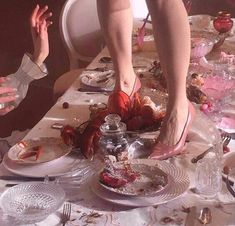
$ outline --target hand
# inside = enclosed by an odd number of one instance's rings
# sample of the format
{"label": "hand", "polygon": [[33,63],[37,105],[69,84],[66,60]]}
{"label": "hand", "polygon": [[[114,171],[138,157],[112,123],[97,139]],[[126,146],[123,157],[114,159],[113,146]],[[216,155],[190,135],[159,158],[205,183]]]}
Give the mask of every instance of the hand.
{"label": "hand", "polygon": [[[1,116],[6,114],[14,109],[14,106],[10,103],[18,98],[18,95],[16,93],[16,89],[11,87],[6,87],[0,86],[0,114]],[[0,85],[6,81],[6,78],[2,77],[0,77]],[[6,105],[6,107],[3,106]]]}
{"label": "hand", "polygon": [[52,23],[49,19],[52,15],[52,13],[47,11],[48,10],[48,6],[44,6],[43,8],[40,8],[38,4],[34,9],[31,15],[30,20],[31,31],[34,47],[33,59],[32,60],[40,66],[44,61],[48,55],[49,53],[49,49],[48,32],[48,28]]}

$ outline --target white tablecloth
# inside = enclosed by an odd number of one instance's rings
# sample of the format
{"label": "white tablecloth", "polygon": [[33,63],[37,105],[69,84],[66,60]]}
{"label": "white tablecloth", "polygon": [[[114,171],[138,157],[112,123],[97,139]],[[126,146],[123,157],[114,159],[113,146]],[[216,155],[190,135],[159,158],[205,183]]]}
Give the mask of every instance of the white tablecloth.
{"label": "white tablecloth", "polygon": [[[197,126],[193,126],[191,140],[187,145],[184,154],[168,160],[182,169],[186,169],[190,179],[190,187],[186,193],[174,200],[162,205],[138,208],[133,208],[112,204],[99,198],[92,192],[91,187],[87,184],[67,191],[67,200],[73,203],[72,210],[72,216],[68,225],[105,225],[110,226],[114,225],[127,226],[133,225],[137,226],[158,225],[184,225],[187,214],[187,208],[193,206],[197,206],[198,215],[201,207],[206,206],[211,207],[213,214],[213,222],[211,225],[217,226],[226,225],[235,225],[235,216],[234,211],[235,205],[230,205],[223,208],[218,207],[218,202],[226,203],[230,203],[235,201],[233,197],[228,193],[224,185],[222,190],[216,200],[210,201],[204,199],[193,192],[194,184],[194,176],[195,166],[190,162],[191,158],[206,149],[211,142],[215,139],[218,134],[213,137],[208,137],[208,132],[214,132],[206,130],[197,135]],[[57,122],[77,126],[88,119],[89,109],[90,104],[107,102],[107,95],[101,94],[90,95],[78,91],[79,83],[79,78],[69,89],[48,112],[38,124],[28,133],[24,139],[29,139],[37,137],[60,137],[59,130],[52,129],[51,125]],[[59,225],[62,208],[45,220],[36,225],[49,226]],[[98,59],[102,56],[108,55],[105,49],[94,61],[90,66],[91,69],[100,66]],[[6,216],[3,215],[1,225],[11,225],[13,224],[6,220]],[[1,166],[1,175],[12,175]],[[5,190],[6,181],[0,181],[1,190]],[[61,106],[65,101],[69,103],[69,108],[65,109]],[[229,145],[235,152],[235,143],[233,140]],[[213,130],[214,128],[207,120],[206,126],[210,125]],[[92,217],[94,212],[99,214]],[[195,221],[195,226],[199,223]],[[140,53],[142,56],[144,53]]]}

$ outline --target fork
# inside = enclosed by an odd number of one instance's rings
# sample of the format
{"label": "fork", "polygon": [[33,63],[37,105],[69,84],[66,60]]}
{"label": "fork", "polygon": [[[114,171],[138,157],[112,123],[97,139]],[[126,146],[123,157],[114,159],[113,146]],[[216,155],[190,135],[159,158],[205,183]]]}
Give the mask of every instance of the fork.
{"label": "fork", "polygon": [[71,212],[71,203],[66,203],[65,205],[64,203],[63,210],[61,218],[61,222],[63,226],[65,226],[66,223],[70,220]]}
{"label": "fork", "polygon": [[223,144],[223,147],[227,147],[232,138],[230,134],[226,133],[222,133],[221,136]]}
{"label": "fork", "polygon": [[[210,147],[205,151],[192,159],[191,162],[193,163],[197,163],[200,159],[204,158],[204,156],[208,154],[213,148],[213,146]],[[223,148],[227,147],[227,146],[231,140],[231,136],[228,134],[222,134],[221,136],[222,140]]]}

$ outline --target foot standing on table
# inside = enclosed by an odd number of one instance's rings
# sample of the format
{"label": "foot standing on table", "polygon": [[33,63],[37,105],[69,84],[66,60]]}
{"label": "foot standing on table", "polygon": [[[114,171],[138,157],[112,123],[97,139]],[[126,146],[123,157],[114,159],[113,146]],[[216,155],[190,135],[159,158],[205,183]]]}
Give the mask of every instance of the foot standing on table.
{"label": "foot standing on table", "polygon": [[[166,114],[160,132],[156,145],[153,152],[150,157],[152,158],[163,159],[171,156],[180,153],[184,144],[189,126],[192,120],[193,108],[189,103],[186,96],[186,79],[190,57],[190,30],[186,11],[182,0],[146,0],[147,4],[152,20],[154,36],[157,46],[162,69],[167,81],[168,92],[169,96]],[[131,97],[132,94],[139,91],[140,83],[134,72],[132,65],[131,47],[132,21],[130,2],[125,0],[119,0],[115,1],[109,0],[98,0],[98,10],[101,24],[106,40],[107,45],[113,60],[114,68],[117,78],[117,82],[112,96],[117,92],[124,92]]]}
{"label": "foot standing on table", "polygon": [[[162,124],[159,137],[150,158],[163,159],[170,157],[181,152],[193,117],[193,107],[189,102],[186,95],[186,79],[190,57],[190,29],[184,4],[181,0],[146,0],[152,20],[154,36],[157,47],[162,69],[167,82],[168,92],[168,101],[166,115]],[[98,13],[102,30],[112,59],[116,77],[116,82],[113,93],[110,96],[108,102],[108,113],[118,113],[124,121],[129,114],[132,103],[141,86],[141,84],[133,69],[132,60],[132,30],[133,22],[130,1],[126,0],[97,0]],[[85,143],[82,147],[84,154],[91,153],[90,151],[94,133],[87,134]]]}

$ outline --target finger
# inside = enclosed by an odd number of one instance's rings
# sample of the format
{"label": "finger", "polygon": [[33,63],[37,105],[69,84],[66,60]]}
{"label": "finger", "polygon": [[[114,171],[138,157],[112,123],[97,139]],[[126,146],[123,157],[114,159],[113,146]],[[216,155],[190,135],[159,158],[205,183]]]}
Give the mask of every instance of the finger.
{"label": "finger", "polygon": [[36,28],[35,26],[36,30],[35,28],[36,37],[40,32],[40,24],[38,23],[36,23]]}
{"label": "finger", "polygon": [[36,17],[38,13],[39,9],[39,6],[38,3],[32,12],[32,13],[30,17],[30,22],[32,27],[35,27],[36,21]]}
{"label": "finger", "polygon": [[46,28],[47,28],[54,23],[51,21],[46,21]]}
{"label": "finger", "polygon": [[2,116],[13,110],[15,107],[11,105],[9,106],[5,107],[7,108],[0,109],[0,115]]}
{"label": "finger", "polygon": [[48,6],[47,5],[45,6],[41,9],[40,8],[36,16],[36,20],[39,21],[40,21],[40,17],[48,10]]}
{"label": "finger", "polygon": [[39,34],[41,38],[43,38],[45,33],[46,30],[47,32],[47,25],[45,19],[43,22],[39,27]]}
{"label": "finger", "polygon": [[40,22],[44,20],[48,20],[48,17],[49,19],[52,15],[52,12],[47,12],[49,13],[44,13],[43,15],[38,18],[38,19]]}
{"label": "finger", "polygon": [[10,95],[2,97],[0,97],[0,103],[8,103],[14,101],[18,98],[19,98],[19,95],[15,94],[17,95]]}
{"label": "finger", "polygon": [[10,87],[0,87],[0,94],[13,93],[14,93],[18,90],[17,89]]}

